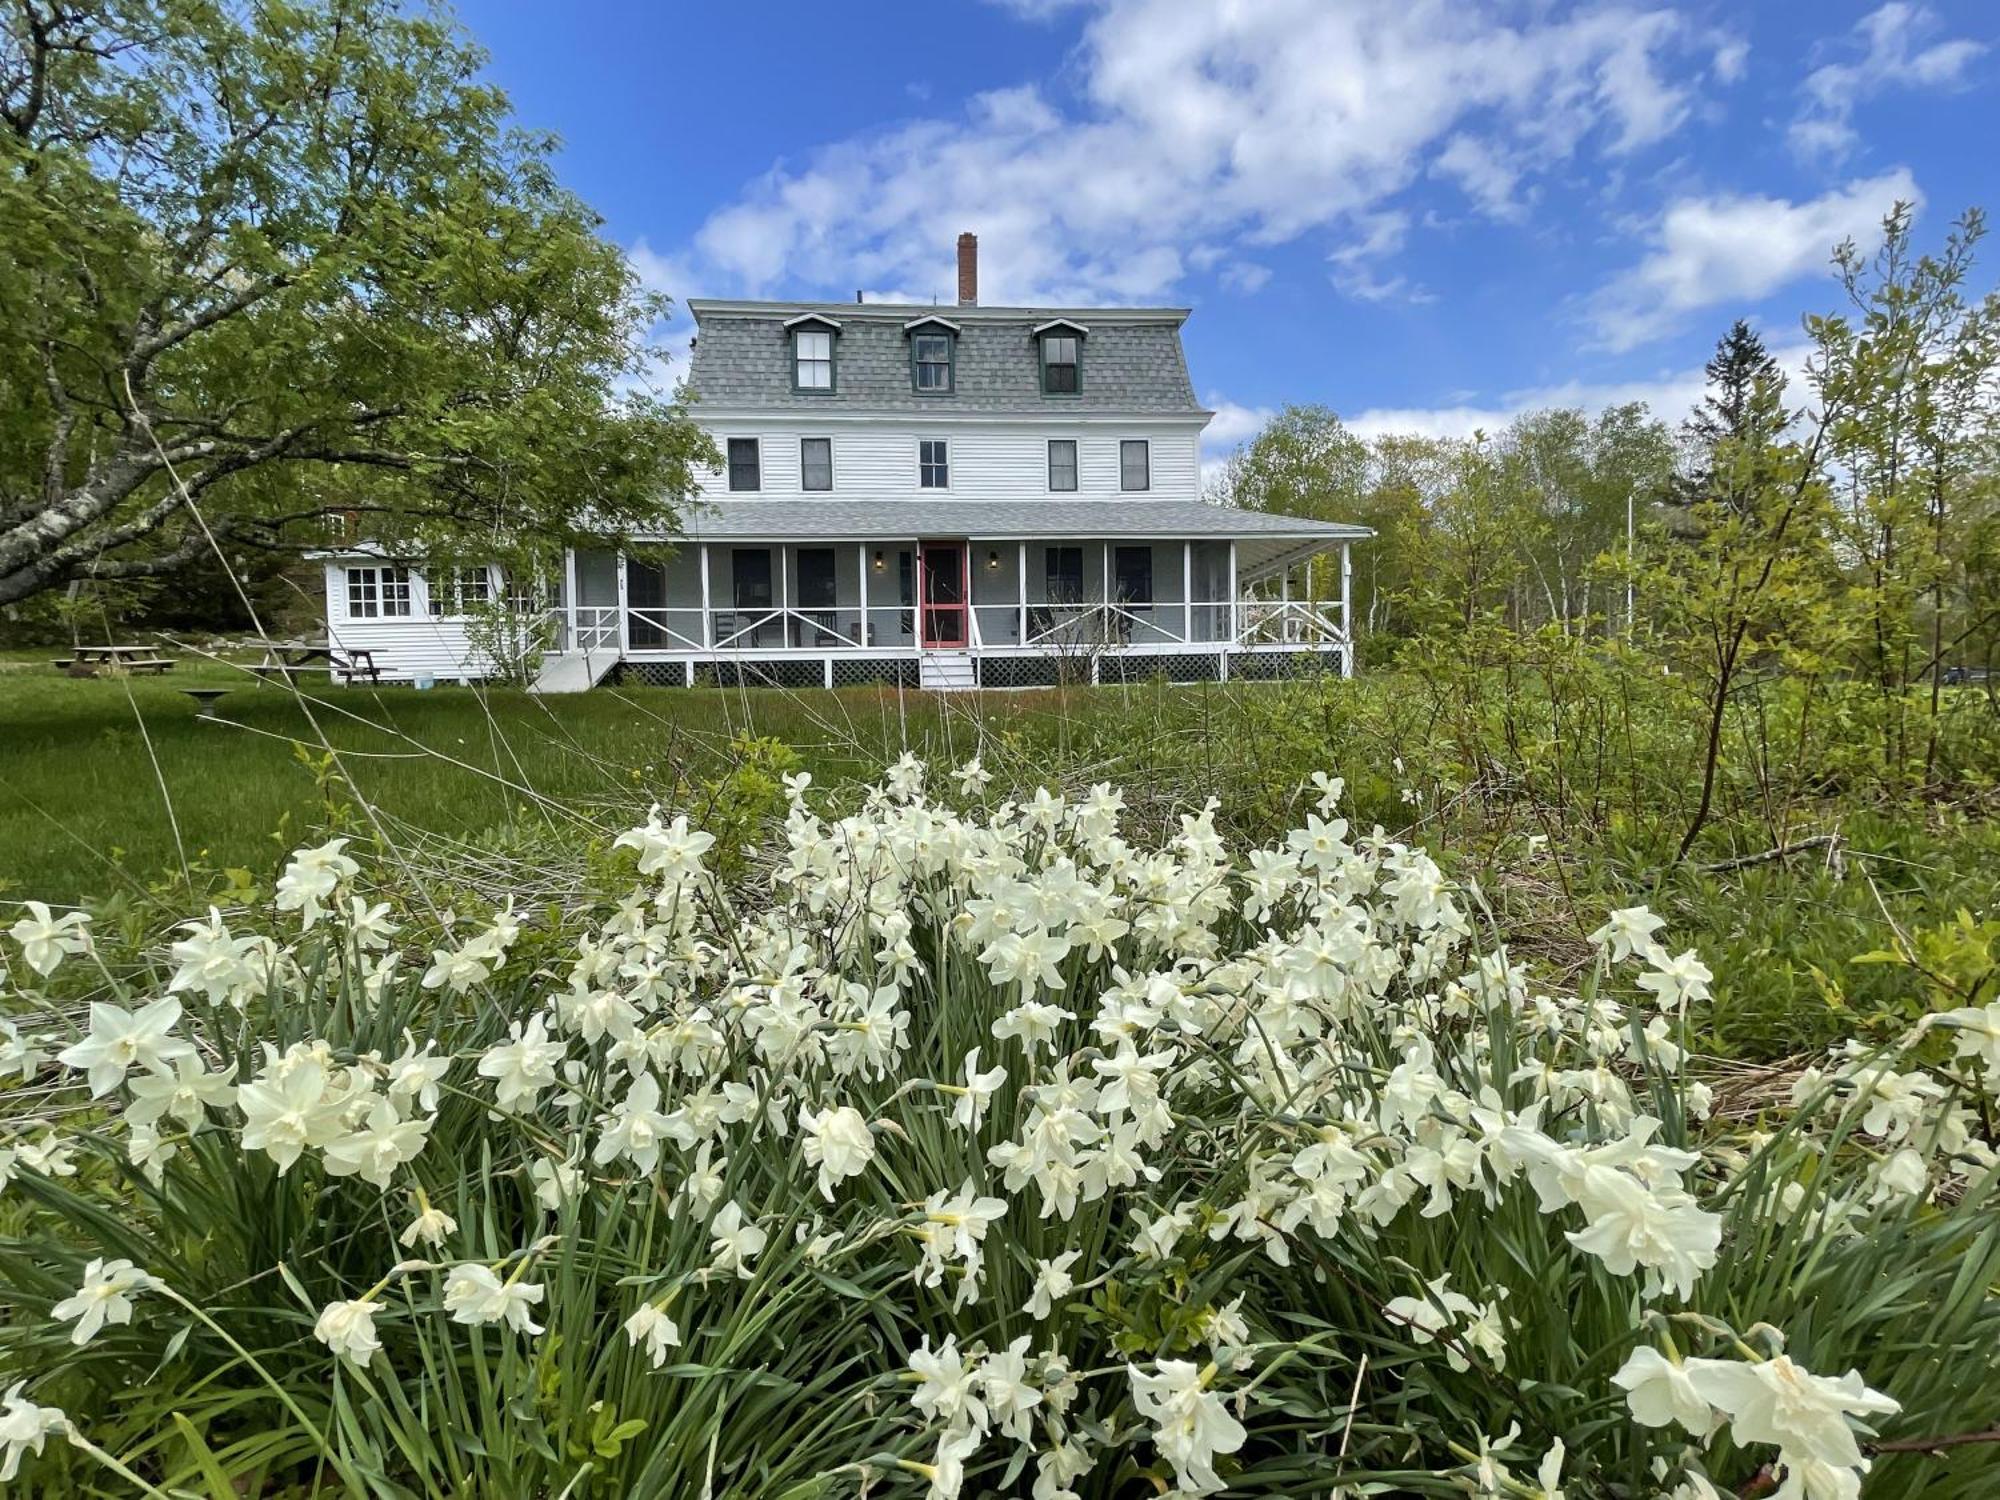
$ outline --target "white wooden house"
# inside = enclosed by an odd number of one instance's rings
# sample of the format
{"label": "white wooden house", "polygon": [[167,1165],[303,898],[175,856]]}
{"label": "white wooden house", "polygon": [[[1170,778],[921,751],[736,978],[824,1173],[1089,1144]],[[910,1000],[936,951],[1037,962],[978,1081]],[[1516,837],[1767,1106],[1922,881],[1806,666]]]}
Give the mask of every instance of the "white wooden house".
{"label": "white wooden house", "polygon": [[[960,238],[958,306],[693,301],[692,409],[724,457],[677,534],[660,547],[572,552],[555,592],[557,640],[541,671],[545,691],[581,689],[611,676],[651,683],[829,685],[882,682],[938,689],[1141,679],[1200,680],[1287,675],[1305,668],[1352,672],[1347,550],[1368,528],[1223,508],[1200,500],[1199,438],[1211,415],[1196,400],[1179,338],[1187,309],[982,308],[976,301],[976,244]],[[481,676],[461,601],[487,596],[500,580],[483,570],[445,580],[359,552],[327,558],[330,635],[337,646],[369,649],[386,678]],[[1340,578],[1338,598],[1303,597],[1307,577]],[[1305,567],[1337,553],[1340,569]]]}

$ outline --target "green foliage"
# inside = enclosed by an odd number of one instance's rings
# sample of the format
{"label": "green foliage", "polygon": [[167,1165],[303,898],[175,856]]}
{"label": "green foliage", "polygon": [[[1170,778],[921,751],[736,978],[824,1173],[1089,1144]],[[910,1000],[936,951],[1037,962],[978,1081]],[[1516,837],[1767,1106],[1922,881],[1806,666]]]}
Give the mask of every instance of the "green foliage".
{"label": "green foliage", "polygon": [[551,140],[514,128],[503,95],[477,78],[484,59],[444,12],[373,1],[241,7],[204,0],[109,0],[85,6],[13,5],[0,25],[0,393],[0,605],[76,581],[162,577],[216,553],[271,552],[358,532],[403,554],[542,562],[586,526],[598,540],[665,525],[712,448],[677,405],[647,393],[649,329],[661,311],[585,207],[555,181]]}

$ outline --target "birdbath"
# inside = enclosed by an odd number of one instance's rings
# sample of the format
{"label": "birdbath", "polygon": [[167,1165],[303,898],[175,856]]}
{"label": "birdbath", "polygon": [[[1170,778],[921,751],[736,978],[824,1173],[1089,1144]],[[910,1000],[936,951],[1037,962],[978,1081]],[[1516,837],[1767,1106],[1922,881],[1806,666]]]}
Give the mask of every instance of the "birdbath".
{"label": "birdbath", "polygon": [[194,700],[198,706],[198,712],[206,712],[212,709],[215,703],[227,694],[231,690],[226,688],[187,688],[182,690],[184,694]]}

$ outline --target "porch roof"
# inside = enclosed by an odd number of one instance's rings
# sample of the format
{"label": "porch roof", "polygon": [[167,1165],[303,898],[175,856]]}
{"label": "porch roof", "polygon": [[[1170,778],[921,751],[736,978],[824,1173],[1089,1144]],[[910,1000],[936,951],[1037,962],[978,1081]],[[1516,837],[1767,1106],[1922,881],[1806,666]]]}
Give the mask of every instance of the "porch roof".
{"label": "porch roof", "polygon": [[1197,501],[924,500],[866,501],[746,500],[705,502],[683,516],[681,538],[690,542],[780,541],[864,541],[962,537],[977,541],[1237,539],[1304,544],[1305,550],[1373,537],[1372,528],[1230,508]]}

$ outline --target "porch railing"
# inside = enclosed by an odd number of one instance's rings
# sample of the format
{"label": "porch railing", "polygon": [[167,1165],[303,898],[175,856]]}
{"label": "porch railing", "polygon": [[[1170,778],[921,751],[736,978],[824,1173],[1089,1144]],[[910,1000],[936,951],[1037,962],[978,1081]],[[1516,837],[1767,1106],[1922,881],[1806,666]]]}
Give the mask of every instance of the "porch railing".
{"label": "porch railing", "polygon": [[[974,650],[1109,651],[1163,647],[1236,649],[1263,646],[1346,646],[1339,601],[1242,599],[1147,603],[975,603],[965,612],[970,645]],[[917,649],[918,606],[832,607],[627,607],[577,604],[569,611],[572,649],[675,653],[850,652]]]}

